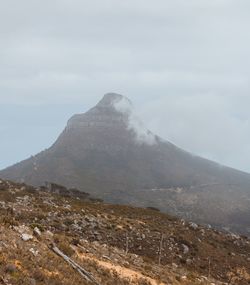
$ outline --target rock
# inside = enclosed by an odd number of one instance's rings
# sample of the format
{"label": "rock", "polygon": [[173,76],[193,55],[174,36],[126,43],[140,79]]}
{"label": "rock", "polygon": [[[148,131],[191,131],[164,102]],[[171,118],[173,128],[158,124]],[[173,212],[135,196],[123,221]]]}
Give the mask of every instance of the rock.
{"label": "rock", "polygon": [[29,280],[29,285],[36,285],[37,284],[35,279],[31,278]]}
{"label": "rock", "polygon": [[206,230],[202,229],[200,231],[203,237],[205,235],[205,231]]}
{"label": "rock", "polygon": [[49,239],[53,237],[54,235],[51,231],[47,230],[45,233],[46,238],[50,238]]}
{"label": "rock", "polygon": [[240,238],[240,236],[232,233],[229,234],[229,235],[231,239],[235,240],[239,240]]}
{"label": "rock", "polygon": [[16,272],[17,270],[16,266],[13,264],[7,264],[5,267],[5,272],[7,273],[11,273],[9,274]]}
{"label": "rock", "polygon": [[187,245],[183,244],[182,245],[183,249],[183,253],[186,254],[189,252],[189,247]]}
{"label": "rock", "polygon": [[29,232],[30,230],[27,226],[23,225],[19,226],[15,226],[13,227],[15,231],[16,231],[20,234],[23,234]]}
{"label": "rock", "polygon": [[181,219],[180,221],[183,226],[185,226],[186,222],[184,219]]}
{"label": "rock", "polygon": [[198,228],[198,225],[192,222],[190,224],[189,222],[189,227],[195,230]]}
{"label": "rock", "polygon": [[68,204],[63,207],[66,209],[71,210],[71,205]]}
{"label": "rock", "polygon": [[39,251],[34,249],[35,248],[30,248],[29,251],[35,256],[37,256],[39,253]]}
{"label": "rock", "polygon": [[21,236],[22,240],[24,241],[28,241],[33,239],[33,236],[29,234],[23,233]]}
{"label": "rock", "polygon": [[178,265],[176,263],[172,263],[172,267],[174,268],[178,268]]}
{"label": "rock", "polygon": [[33,231],[35,236],[41,236],[41,232],[39,228],[37,227],[35,227]]}

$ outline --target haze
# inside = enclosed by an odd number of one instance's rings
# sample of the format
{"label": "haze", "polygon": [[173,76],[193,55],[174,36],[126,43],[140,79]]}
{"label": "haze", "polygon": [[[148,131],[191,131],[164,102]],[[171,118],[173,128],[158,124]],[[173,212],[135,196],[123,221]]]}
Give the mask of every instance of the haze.
{"label": "haze", "polygon": [[250,126],[249,65],[250,35],[248,29],[250,25],[249,11],[250,1],[214,0],[175,0],[140,1],[90,0],[26,1],[11,0],[1,3],[0,16],[0,122],[1,139],[0,144],[0,169],[26,158],[51,145],[66,124],[67,119],[75,113],[83,112],[97,103],[106,92],[117,92],[130,98],[134,104],[138,114],[150,130],[164,138],[189,151],[233,167],[250,172]]}

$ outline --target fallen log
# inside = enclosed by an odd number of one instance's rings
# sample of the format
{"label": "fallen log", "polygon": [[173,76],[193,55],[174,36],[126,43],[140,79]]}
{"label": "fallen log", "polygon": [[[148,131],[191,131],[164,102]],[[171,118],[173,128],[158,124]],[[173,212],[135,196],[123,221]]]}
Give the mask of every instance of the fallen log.
{"label": "fallen log", "polygon": [[62,258],[74,269],[87,281],[92,283],[96,285],[101,285],[101,284],[97,282],[97,281],[90,272],[87,271],[82,267],[74,261],[69,257],[62,252],[55,244],[53,244],[49,246],[49,247],[52,251]]}

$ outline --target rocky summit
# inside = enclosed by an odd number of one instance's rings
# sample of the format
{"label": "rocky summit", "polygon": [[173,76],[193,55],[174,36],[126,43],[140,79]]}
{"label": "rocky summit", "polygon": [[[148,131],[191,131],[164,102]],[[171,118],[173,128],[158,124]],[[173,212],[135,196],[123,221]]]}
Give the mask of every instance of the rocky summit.
{"label": "rocky summit", "polygon": [[45,181],[62,184],[70,188],[75,188],[88,193],[107,202],[134,205],[142,207],[155,207],[163,211],[198,223],[207,224],[229,231],[250,235],[250,175],[218,164],[189,153],[152,133],[138,118],[135,112],[131,101],[122,95],[108,92],[97,105],[85,113],[74,115],[68,122],[66,127],[57,140],[50,148],[30,158],[4,170],[0,171],[0,177],[18,182],[24,182],[36,186],[44,185]]}

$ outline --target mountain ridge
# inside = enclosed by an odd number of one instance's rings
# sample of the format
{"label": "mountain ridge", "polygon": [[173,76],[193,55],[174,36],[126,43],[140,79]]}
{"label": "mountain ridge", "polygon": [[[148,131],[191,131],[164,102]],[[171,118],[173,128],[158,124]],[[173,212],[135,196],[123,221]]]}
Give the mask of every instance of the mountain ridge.
{"label": "mountain ridge", "polygon": [[122,95],[114,93],[107,93],[96,106],[84,113],[75,115],[70,118],[66,127],[52,146],[48,149],[31,158],[19,163],[0,172],[0,177],[16,181],[23,182],[38,186],[47,181],[58,183],[87,192],[108,202],[130,204],[140,206],[154,206],[166,212],[203,223],[209,223],[219,227],[226,227],[243,233],[250,234],[250,222],[246,222],[249,216],[250,221],[250,174],[227,167],[218,164],[187,152],[153,134],[140,121],[134,111],[131,101]]}

